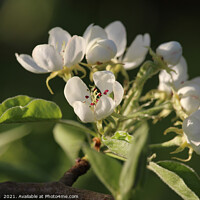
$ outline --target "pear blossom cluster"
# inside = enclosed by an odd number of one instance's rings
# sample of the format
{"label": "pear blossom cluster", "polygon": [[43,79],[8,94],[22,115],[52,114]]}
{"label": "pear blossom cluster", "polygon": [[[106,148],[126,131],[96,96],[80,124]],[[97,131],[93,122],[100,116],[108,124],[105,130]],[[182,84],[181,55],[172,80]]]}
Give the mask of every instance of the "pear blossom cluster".
{"label": "pear blossom cluster", "polygon": [[126,52],[125,52],[127,40],[126,35],[126,31],[124,25],[119,21],[115,21],[108,25],[104,29],[97,25],[92,24],[88,26],[82,36],[78,36],[76,35],[72,36],[66,31],[59,27],[55,27],[49,31],[49,35],[48,44],[44,44],[38,45],[34,48],[32,52],[32,56],[25,54],[15,54],[18,61],[25,69],[33,73],[47,73],[62,70],[64,66],[69,68],[78,64],[82,61],[85,55],[87,63],[92,65],[107,62],[113,59],[117,62],[122,62],[125,69],[132,69],[138,66],[143,62],[148,51],[148,47],[150,46],[150,37],[147,33],[143,35],[137,35]]}
{"label": "pear blossom cluster", "polygon": [[187,114],[188,117],[184,119],[182,127],[184,135],[186,138],[187,142],[193,149],[196,153],[200,154],[200,126],[199,128],[200,120],[200,77],[198,77],[188,80],[188,76],[187,63],[185,59],[182,55],[182,49],[181,45],[177,42],[169,42],[161,45],[157,48],[156,53],[161,56],[170,68],[174,70],[170,74],[165,71],[161,71],[159,75],[159,84],[158,89],[172,95],[172,88],[178,95],[179,100],[183,111]]}
{"label": "pear blossom cluster", "polygon": [[[98,25],[91,24],[87,27],[82,36],[72,35],[65,30],[59,27],[52,28],[49,32],[48,43],[37,45],[32,52],[32,56],[25,54],[15,54],[17,60],[23,68],[35,74],[51,73],[46,81],[47,86],[50,92],[53,93],[48,83],[49,80],[57,76],[63,78],[66,83],[64,90],[64,95],[69,104],[73,107],[75,113],[83,123],[98,123],[115,113],[117,116],[120,111],[120,105],[126,97],[124,88],[121,83],[116,80],[119,69],[123,71],[124,78],[130,80],[126,70],[130,70],[139,66],[143,63],[148,52],[151,52],[150,45],[150,35],[147,33],[137,35],[127,48],[127,34],[124,25],[119,21],[114,21],[103,28]],[[200,133],[199,129],[200,111],[200,76],[188,81],[188,70],[187,63],[183,55],[182,47],[178,41],[169,41],[158,46],[155,53],[151,54],[155,58],[161,60],[163,67],[159,74],[159,80],[158,91],[162,91],[166,93],[167,97],[171,98],[177,94],[177,100],[180,104],[181,109],[187,117],[184,118],[182,128],[184,137],[186,138],[187,144],[200,155]],[[88,87],[82,79],[87,75],[86,68],[90,71],[89,75],[91,83]],[[79,77],[79,72],[83,73],[83,76]]]}
{"label": "pear blossom cluster", "polygon": [[[114,65],[120,63],[124,69],[129,70],[138,67],[144,60],[150,45],[150,37],[148,33],[141,35],[138,34],[126,51],[127,37],[126,30],[123,24],[119,21],[115,21],[103,28],[97,25],[92,24],[87,27],[82,36],[72,35],[65,30],[59,27],[52,28],[49,32],[48,44],[37,45],[32,52],[32,56],[25,54],[15,54],[18,61],[25,69],[33,73],[52,73],[47,79],[47,86],[51,93],[53,93],[48,84],[48,81],[58,75],[64,79],[67,82],[64,91],[65,96],[70,105],[74,108],[74,111],[82,122],[94,122],[105,118],[114,112],[114,109],[119,105],[123,98],[124,90],[121,84],[115,80],[115,77],[113,73],[105,70],[94,72],[92,77],[96,87],[91,91],[79,77],[74,75],[73,71],[77,71],[86,72],[84,66],[90,67],[91,71],[93,66],[100,66],[106,63],[111,63]],[[87,63],[82,63],[84,59]]]}

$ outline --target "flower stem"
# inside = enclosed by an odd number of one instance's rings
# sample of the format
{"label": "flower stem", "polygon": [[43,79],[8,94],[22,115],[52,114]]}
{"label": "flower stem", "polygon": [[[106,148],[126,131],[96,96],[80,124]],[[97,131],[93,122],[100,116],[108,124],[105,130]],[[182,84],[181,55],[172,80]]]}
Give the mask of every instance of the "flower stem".
{"label": "flower stem", "polygon": [[[134,118],[135,119],[141,120],[141,119],[145,120],[146,119],[153,118],[153,115],[157,114],[158,112],[163,110],[165,109],[169,110],[172,109],[172,105],[171,102],[166,102],[160,105],[156,106],[155,106],[151,108],[145,110],[141,110],[134,113],[130,115],[129,115],[126,117],[119,119],[120,122],[123,123],[123,129],[126,129],[133,125],[135,122]],[[124,121],[127,120],[124,124],[123,121]]]}
{"label": "flower stem", "polygon": [[151,61],[148,61],[144,63],[140,69],[133,84],[131,89],[129,90],[127,99],[125,100],[123,105],[122,107],[121,114],[125,115],[125,116],[131,112],[134,108],[139,106],[138,103],[140,97],[145,83],[146,83],[146,81],[154,75],[158,73],[162,68],[161,69],[160,65],[156,64],[155,63]]}

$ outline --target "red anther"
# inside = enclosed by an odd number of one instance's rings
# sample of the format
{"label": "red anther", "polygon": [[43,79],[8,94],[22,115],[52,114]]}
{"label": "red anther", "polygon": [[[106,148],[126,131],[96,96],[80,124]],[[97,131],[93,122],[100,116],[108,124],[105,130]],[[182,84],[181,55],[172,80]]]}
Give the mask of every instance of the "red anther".
{"label": "red anther", "polygon": [[96,89],[95,87],[93,91],[97,91],[97,87]]}
{"label": "red anther", "polygon": [[103,95],[100,93],[97,95],[100,97]]}
{"label": "red anther", "polygon": [[96,102],[100,101],[98,100],[97,98]]}
{"label": "red anther", "polygon": [[94,103],[90,103],[91,106],[94,106],[96,104]]}
{"label": "red anther", "polygon": [[85,98],[88,99],[90,97],[86,95]]}
{"label": "red anther", "polygon": [[103,94],[106,95],[107,95],[107,94],[109,90],[105,90]]}

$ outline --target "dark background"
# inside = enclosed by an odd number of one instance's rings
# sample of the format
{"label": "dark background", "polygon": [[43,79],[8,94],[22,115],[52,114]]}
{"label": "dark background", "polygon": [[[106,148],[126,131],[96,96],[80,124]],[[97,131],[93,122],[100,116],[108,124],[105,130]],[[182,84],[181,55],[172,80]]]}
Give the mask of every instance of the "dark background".
{"label": "dark background", "polygon": [[[0,102],[9,97],[22,94],[55,101],[61,107],[64,118],[76,119],[71,108],[68,105],[63,94],[63,90],[65,83],[59,78],[53,79],[50,83],[55,94],[52,96],[47,89],[45,83],[47,75],[40,75],[31,73],[22,68],[15,58],[14,52],[30,54],[35,46],[43,43],[47,43],[49,30],[54,27],[59,26],[68,31],[71,35],[75,34],[82,35],[87,26],[92,22],[103,27],[115,20],[119,20],[125,25],[127,32],[128,46],[137,34],[149,32],[151,36],[151,46],[154,50],[160,43],[175,40],[180,42],[183,48],[183,52],[188,64],[189,77],[191,78],[200,75],[199,53],[200,39],[200,14],[198,1],[190,0],[191,1],[177,0],[172,1],[166,0],[134,0],[130,1],[126,0],[121,1],[103,0],[99,1],[85,0],[80,1],[76,0],[0,0]],[[32,176],[37,173],[43,174],[37,181],[55,180],[63,173],[67,167],[67,160],[64,154],[58,145],[54,142],[52,134],[52,124],[41,125],[35,129],[34,133],[19,141],[12,143],[6,153],[0,156],[0,181],[10,180],[19,181],[34,181],[30,176],[27,177],[17,171],[12,173],[7,170],[9,165],[12,169],[19,168],[22,172],[25,170],[32,171]],[[141,198],[144,199],[181,199],[154,175],[150,173],[147,176],[147,181],[145,185],[145,192]],[[103,192],[107,192],[94,176],[91,171],[87,176],[83,177],[75,186]],[[172,136],[163,136],[162,132],[170,125],[169,118],[151,128],[151,138],[152,142],[164,141]],[[199,166],[199,156],[194,155],[192,160],[188,164],[200,173]],[[155,77],[149,81],[146,90],[156,88],[159,80]],[[170,158],[169,151],[158,152],[158,159]],[[135,77],[137,69],[129,73],[131,78]],[[180,158],[188,155],[186,154],[180,154]]]}

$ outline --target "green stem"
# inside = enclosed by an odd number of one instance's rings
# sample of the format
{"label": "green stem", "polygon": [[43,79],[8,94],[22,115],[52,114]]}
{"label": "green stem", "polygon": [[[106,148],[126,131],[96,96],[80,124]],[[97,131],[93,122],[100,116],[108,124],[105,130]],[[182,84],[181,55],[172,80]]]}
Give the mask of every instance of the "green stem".
{"label": "green stem", "polygon": [[[146,110],[139,111],[132,114],[126,117],[126,119],[119,119],[120,122],[123,123],[123,130],[128,128],[134,124],[135,122],[134,118],[135,119],[144,119],[142,120],[148,119],[153,115],[158,113],[158,112],[163,110],[164,109],[172,109],[172,107],[171,102],[165,102],[165,103],[148,109]],[[128,121],[124,122],[123,121],[127,120]]]}
{"label": "green stem", "polygon": [[166,103],[150,108],[145,110],[139,111],[127,116],[128,117],[122,116],[124,117],[118,120],[120,121],[124,121],[128,119],[141,118],[149,118],[149,116],[151,116],[164,109],[172,109],[172,106],[170,102],[164,102]]}
{"label": "green stem", "polygon": [[128,93],[128,97],[124,102],[121,113],[122,113],[125,115],[129,114],[135,107],[138,107],[138,102],[142,92],[145,82],[154,75],[158,73],[162,68],[161,69],[160,65],[156,64],[151,61],[148,61],[144,63],[140,69],[132,86]]}

